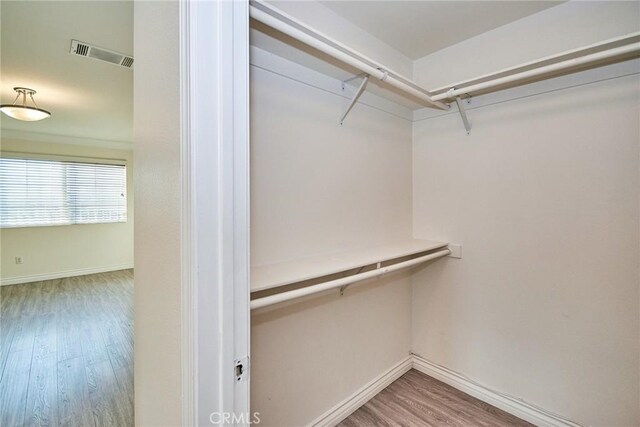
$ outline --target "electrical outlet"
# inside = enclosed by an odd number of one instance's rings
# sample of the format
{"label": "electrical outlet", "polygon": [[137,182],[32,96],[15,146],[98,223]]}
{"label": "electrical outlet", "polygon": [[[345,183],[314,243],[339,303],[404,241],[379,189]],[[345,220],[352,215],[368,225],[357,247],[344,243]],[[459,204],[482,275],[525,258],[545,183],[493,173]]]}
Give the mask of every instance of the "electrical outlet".
{"label": "electrical outlet", "polygon": [[15,259],[15,263],[18,264],[23,264],[23,258],[20,256],[16,256]]}

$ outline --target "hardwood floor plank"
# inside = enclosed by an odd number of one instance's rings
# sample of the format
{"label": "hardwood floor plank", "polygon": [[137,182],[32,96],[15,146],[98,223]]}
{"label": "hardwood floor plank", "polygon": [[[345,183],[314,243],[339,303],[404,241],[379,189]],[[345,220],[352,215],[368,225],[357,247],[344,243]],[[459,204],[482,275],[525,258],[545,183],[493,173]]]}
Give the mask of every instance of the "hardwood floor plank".
{"label": "hardwood floor plank", "polygon": [[0,287],[0,426],[110,426],[125,427],[134,425],[133,355],[133,273],[131,269],[119,272],[115,272]]}
{"label": "hardwood floor plank", "polygon": [[58,279],[53,280],[49,280],[42,282],[42,287],[40,290],[36,312],[41,315],[46,314],[55,314],[58,308],[56,302],[56,292],[57,284],[61,281]]}
{"label": "hardwood floor plank", "polygon": [[[399,394],[399,404],[405,406],[412,406],[418,409],[415,413],[418,415],[423,414],[428,414],[429,419],[434,419],[451,426],[464,426],[472,424],[479,427],[487,425],[487,416],[481,411],[475,411],[472,405],[457,396],[452,398],[450,389],[435,386],[429,381],[421,377],[416,378],[413,372],[409,372],[404,379],[409,387],[404,387],[400,384],[396,384],[389,392],[394,392]],[[489,426],[496,422],[489,414]]]}
{"label": "hardwood floor plank", "polygon": [[62,361],[79,357],[82,355],[82,351],[80,337],[79,322],[78,315],[71,310],[65,309],[64,311],[58,313],[57,329],[58,349],[58,361]]}
{"label": "hardwood floor plank", "polygon": [[120,323],[116,321],[110,321],[102,323],[106,346],[110,360],[115,370],[133,364],[133,349],[132,342],[128,340],[122,330]]}
{"label": "hardwood floor plank", "polygon": [[463,425],[470,425],[467,423],[474,423],[474,425],[491,427],[528,426],[532,425],[493,406],[449,386],[442,387],[444,384],[433,378],[414,370],[408,373],[407,380],[417,392],[421,393],[422,396],[429,395],[441,403],[443,408],[457,413]]}
{"label": "hardwood floor plank", "polygon": [[25,420],[25,425],[38,426],[56,426],[57,422],[58,408],[57,404],[58,400],[57,391],[58,393],[56,345],[55,329],[48,334],[41,334],[36,337],[30,375],[26,405]]}
{"label": "hardwood floor plank", "polygon": [[127,401],[121,403],[126,409],[125,416],[129,423],[128,425],[133,425],[134,403],[134,384],[133,365],[129,365],[124,367],[114,370],[120,391],[120,396],[126,397]]}
{"label": "hardwood floor plank", "polygon": [[400,426],[404,427],[415,426],[488,427],[531,427],[531,424],[462,392],[435,379],[415,370],[411,370],[379,393],[343,421],[339,426],[344,427],[377,426]]}
{"label": "hardwood floor plank", "polygon": [[58,396],[58,410],[59,426],[71,427],[76,426],[87,426],[92,425],[92,410],[89,399],[89,394],[84,361],[82,357],[76,357],[63,360],[57,363]]}
{"label": "hardwood floor plank", "polygon": [[109,360],[108,351],[103,336],[101,327],[98,321],[88,321],[81,326],[80,331],[82,354],[87,364],[92,364]]}
{"label": "hardwood floor plank", "polygon": [[52,335],[56,336],[57,330],[57,314],[52,312],[37,315],[34,324],[34,330],[36,338],[40,335]]}
{"label": "hardwood floor plank", "polygon": [[24,350],[9,353],[2,381],[0,384],[0,426],[22,426],[24,422],[29,379],[32,357],[32,350]]}
{"label": "hardwood floor plank", "polygon": [[9,319],[0,317],[0,381],[2,381],[6,364],[8,358],[9,350],[15,331],[15,327]]}
{"label": "hardwood floor plank", "polygon": [[4,296],[6,295],[5,303],[2,307],[2,315],[3,319],[12,318],[19,318],[23,308],[22,307],[27,295],[23,286],[17,285],[12,286],[4,286],[0,287]]}
{"label": "hardwood floor plank", "polygon": [[9,308],[8,307],[8,305],[10,301],[10,295],[12,290],[12,286],[0,286],[0,310]]}
{"label": "hardwood floor plank", "polygon": [[125,414],[129,412],[128,401],[123,401],[120,397],[120,390],[113,369],[109,360],[96,363],[86,364],[86,371],[89,395],[92,408],[93,422],[96,427],[107,426],[122,426],[127,425],[125,418]]}
{"label": "hardwood floor plank", "polygon": [[25,350],[32,350],[34,345],[37,319],[33,316],[28,316],[26,315],[19,318],[12,319],[12,322],[18,322],[11,327],[15,327],[14,335],[8,352],[15,352]]}

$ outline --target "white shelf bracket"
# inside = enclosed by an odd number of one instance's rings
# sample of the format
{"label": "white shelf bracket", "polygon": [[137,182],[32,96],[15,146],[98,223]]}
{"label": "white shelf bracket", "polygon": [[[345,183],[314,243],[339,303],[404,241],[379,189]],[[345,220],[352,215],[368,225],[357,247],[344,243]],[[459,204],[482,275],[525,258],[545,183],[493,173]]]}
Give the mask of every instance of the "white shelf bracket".
{"label": "white shelf bracket", "polygon": [[[467,116],[465,107],[463,101],[460,96],[456,96],[455,101],[458,107],[459,112],[464,125],[464,127],[468,135],[470,134],[471,126]],[[456,88],[452,88],[448,91],[452,94],[455,89]]]}
{"label": "white shelf bracket", "polygon": [[450,252],[449,257],[461,259],[462,257],[462,245],[458,244],[450,244],[449,243],[448,248]]}
{"label": "white shelf bracket", "polygon": [[353,78],[346,80],[342,82],[342,89],[345,90],[345,83],[358,77],[364,76],[363,80],[358,88],[345,112],[342,115],[339,123],[342,125],[345,119],[356,103],[364,91],[369,79],[369,75],[365,73],[357,76]]}
{"label": "white shelf bracket", "polygon": [[361,78],[365,78],[363,77],[367,76],[367,73],[363,72],[362,73],[355,75],[354,76],[344,80],[341,83],[341,88],[343,92],[346,88],[346,84],[352,81]]}

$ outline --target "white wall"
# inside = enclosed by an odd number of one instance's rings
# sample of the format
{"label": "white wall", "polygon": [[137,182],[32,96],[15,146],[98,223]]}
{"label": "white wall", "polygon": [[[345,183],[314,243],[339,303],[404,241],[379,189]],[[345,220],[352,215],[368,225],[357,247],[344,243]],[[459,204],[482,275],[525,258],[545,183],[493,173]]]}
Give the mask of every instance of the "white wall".
{"label": "white wall", "polygon": [[136,162],[135,185],[136,203],[135,244],[134,249],[136,260],[135,283],[135,401],[136,426],[176,426],[181,424],[181,316],[180,185],[179,13],[177,1],[160,2],[134,2],[134,55],[136,59],[134,74],[134,151]]}
{"label": "white wall", "polygon": [[[252,66],[251,85],[251,254],[253,265],[274,262],[384,241],[411,237],[411,125],[410,121],[358,104],[341,127],[337,120],[348,100]],[[251,400],[252,410],[261,412],[262,426],[297,426],[309,423],[408,355],[410,336],[410,286],[408,274],[404,273],[350,287],[342,297],[335,291],[290,304],[256,312],[252,316],[252,346]]]}
{"label": "white wall", "polygon": [[[112,158],[127,160],[128,221],[124,223],[95,224],[43,227],[9,228],[0,230],[1,253],[0,264],[0,274],[2,282],[10,284],[30,282],[55,277],[64,277],[133,267],[133,206],[133,159],[131,150],[117,150],[97,147],[50,143],[2,138],[2,150],[28,153],[76,156],[95,158]],[[15,256],[23,257],[23,264],[15,264]]]}
{"label": "white wall", "polygon": [[[464,259],[447,260],[418,271],[413,278],[412,350],[416,353],[493,389],[519,398],[586,425],[631,426],[640,424],[639,275],[639,198],[640,80],[636,74],[482,107],[469,112],[473,127],[468,137],[456,113],[414,123],[414,236],[463,243]],[[638,25],[638,4],[571,4],[558,6],[417,61],[415,71],[418,80],[438,85],[583,44],[633,31]],[[469,75],[453,76],[464,62]],[[452,68],[433,67],[440,59]]]}

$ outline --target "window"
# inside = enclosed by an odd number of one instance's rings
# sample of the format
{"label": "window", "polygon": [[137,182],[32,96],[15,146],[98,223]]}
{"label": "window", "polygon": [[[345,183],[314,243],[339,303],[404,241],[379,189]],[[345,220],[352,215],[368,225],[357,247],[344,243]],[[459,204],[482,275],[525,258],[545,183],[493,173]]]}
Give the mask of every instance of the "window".
{"label": "window", "polygon": [[34,158],[23,158],[1,157],[0,162],[0,227],[5,228],[123,222],[127,221],[126,168],[124,164],[115,164],[69,161]]}

